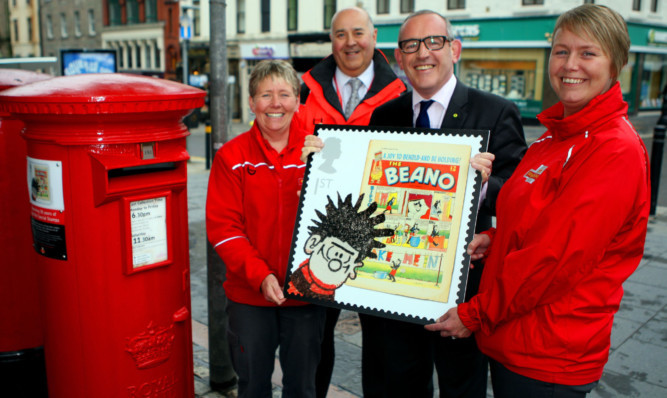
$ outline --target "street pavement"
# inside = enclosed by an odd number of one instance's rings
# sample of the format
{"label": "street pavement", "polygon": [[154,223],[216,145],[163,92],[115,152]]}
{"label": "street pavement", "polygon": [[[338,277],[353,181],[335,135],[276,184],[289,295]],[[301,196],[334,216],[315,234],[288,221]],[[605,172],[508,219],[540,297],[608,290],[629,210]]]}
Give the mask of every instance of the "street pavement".
{"label": "street pavement", "polygon": [[[644,255],[639,267],[624,285],[625,294],[613,325],[610,356],[600,383],[588,397],[595,398],[632,397],[667,397],[667,206],[658,206],[656,213],[649,222]],[[205,166],[205,158],[194,155],[188,165],[188,206],[189,214],[191,285],[193,324],[193,346],[195,371],[195,395],[204,398],[235,397],[235,391],[223,395],[209,388],[207,289],[205,219],[205,199],[209,172]],[[329,397],[338,398],[361,397],[361,335],[359,321],[356,313],[343,310],[335,331],[336,359]],[[659,113],[650,113],[630,118],[647,145],[650,155],[653,129]],[[281,397],[281,374],[277,360],[273,379],[273,397]],[[533,142],[544,130],[541,126],[525,126],[527,142]],[[187,144],[205,132],[201,126],[192,130]],[[231,128],[234,135],[247,130],[247,126],[236,123]],[[662,194],[667,184],[661,184],[659,204],[663,204],[667,198]],[[662,178],[666,179],[665,171],[667,160],[663,160]],[[488,397],[493,397],[489,382]],[[189,147],[189,153],[198,152]]]}

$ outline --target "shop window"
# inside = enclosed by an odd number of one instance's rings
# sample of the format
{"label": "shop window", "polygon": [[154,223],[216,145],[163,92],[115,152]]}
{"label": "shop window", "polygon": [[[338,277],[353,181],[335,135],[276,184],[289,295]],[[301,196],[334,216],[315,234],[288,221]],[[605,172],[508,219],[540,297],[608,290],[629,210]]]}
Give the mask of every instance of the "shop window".
{"label": "shop window", "polygon": [[510,100],[516,103],[524,117],[533,117],[542,110],[544,78],[542,71],[545,71],[545,60],[543,51],[539,49],[468,49],[463,54],[457,74],[457,78],[470,87],[489,92]]}
{"label": "shop window", "polygon": [[450,10],[458,10],[465,9],[465,0],[447,0],[447,9]]}
{"label": "shop window", "polygon": [[287,27],[288,31],[296,31],[298,27],[298,7],[297,0],[288,0],[287,9]]}
{"label": "shop window", "polygon": [[641,11],[641,0],[633,0],[632,9],[634,11]]}
{"label": "shop window", "polygon": [[336,11],[336,1],[334,0],[325,0],[324,3],[324,18],[323,23],[324,29],[330,29],[331,27],[331,21]]}
{"label": "shop window", "polygon": [[400,12],[403,13],[410,13],[414,12],[414,0],[400,0]]}
{"label": "shop window", "polygon": [[270,0],[261,0],[261,31],[264,32],[270,32]]}
{"label": "shop window", "polygon": [[640,107],[645,109],[658,108],[662,107],[662,90],[667,82],[667,56],[659,54],[646,54],[644,60],[641,76]]}
{"label": "shop window", "polygon": [[379,14],[388,14],[389,12],[389,1],[391,0],[377,0],[376,7],[376,13]]}

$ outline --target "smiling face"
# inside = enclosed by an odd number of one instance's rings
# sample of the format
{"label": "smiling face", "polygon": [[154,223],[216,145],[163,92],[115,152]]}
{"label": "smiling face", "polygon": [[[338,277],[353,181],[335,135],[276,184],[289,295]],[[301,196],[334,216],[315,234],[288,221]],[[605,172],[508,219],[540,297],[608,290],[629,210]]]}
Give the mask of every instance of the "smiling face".
{"label": "smiling face", "polygon": [[598,42],[587,37],[577,35],[566,29],[559,29],[554,36],[551,54],[549,61],[549,76],[551,85],[564,106],[564,117],[571,115],[582,109],[595,97],[607,91],[611,86],[613,81],[612,70],[612,61],[603,51]]}
{"label": "smiling face", "polygon": [[251,110],[255,113],[258,126],[262,134],[268,134],[273,137],[277,137],[283,134],[288,134],[291,121],[294,113],[298,106],[299,98],[294,92],[293,87],[282,78],[275,76],[271,76],[264,78],[258,85],[255,95],[249,98],[249,103]]}
{"label": "smiling face", "polygon": [[373,28],[368,16],[363,10],[353,8],[343,10],[334,16],[332,23],[331,37],[332,43],[332,52],[337,65],[343,73],[351,77],[357,77],[367,69],[372,60],[376,43],[377,33],[377,29]]}
{"label": "smiling face", "polygon": [[312,235],[306,243],[305,252],[310,255],[309,266],[313,274],[321,281],[330,285],[340,286],[349,278],[353,279],[357,276],[355,269],[363,265],[363,263],[355,263],[360,252],[352,247],[352,246],[338,238],[332,237],[328,237],[323,239],[318,235]]}
{"label": "smiling face", "polygon": [[[442,49],[433,51],[428,50],[422,42],[417,52],[406,54],[397,49],[395,51],[395,56],[400,68],[404,71],[415,91],[428,100],[443,87],[453,75],[453,66],[459,59],[461,51],[461,42],[457,39],[446,43]],[[412,17],[405,22],[399,33],[399,41],[410,39],[422,39],[429,36],[449,36],[446,22],[438,14],[423,14]]]}

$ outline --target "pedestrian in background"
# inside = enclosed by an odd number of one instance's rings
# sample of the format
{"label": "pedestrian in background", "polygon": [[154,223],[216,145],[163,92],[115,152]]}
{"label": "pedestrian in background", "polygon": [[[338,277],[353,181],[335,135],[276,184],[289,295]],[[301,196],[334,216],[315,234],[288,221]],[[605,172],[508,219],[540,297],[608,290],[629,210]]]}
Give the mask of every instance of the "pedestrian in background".
{"label": "pedestrian in background", "polygon": [[626,24],[622,16],[605,6],[586,4],[564,13],[556,22],[549,62],[549,80],[560,102],[539,114],[538,119],[549,130],[532,145],[498,197],[497,210],[497,227],[476,236],[467,249],[472,258],[485,258],[485,267],[478,295],[449,311],[428,329],[441,332],[443,336],[466,337],[474,333],[480,348],[489,358],[495,397],[584,397],[599,381],[608,358],[613,320],[623,294],[622,284],[638,266],[643,255],[650,201],[647,152],[642,141],[629,121],[618,78],[628,59],[630,40]]}
{"label": "pedestrian in background", "polygon": [[[392,70],[383,53],[376,49],[377,30],[374,26],[367,12],[361,8],[353,7],[340,10],[332,17],[330,37],[332,44],[332,54],[321,61],[302,76],[301,101],[302,105],[295,117],[299,119],[306,130],[312,134],[316,124],[359,125],[367,125],[373,110],[378,106],[396,97],[405,90],[405,86]],[[332,375],[335,360],[334,329],[340,314],[340,309],[327,308],[327,318],[322,347],[322,359],[317,371],[317,398],[324,398],[327,393]]]}
{"label": "pedestrian in background", "polygon": [[315,397],[315,373],[319,360],[325,313],[322,307],[293,300],[286,300],[282,292],[287,270],[291,242],[305,166],[300,158],[306,132],[292,118],[299,105],[299,79],[292,66],[284,61],[268,60],[257,63],[249,79],[250,107],[257,117],[251,129],[226,143],[216,154],[210,176],[206,207],[207,236],[227,267],[224,289],[229,300],[227,310],[229,316],[228,337],[234,369],[238,376],[238,397],[271,397],[275,354],[277,347],[283,375],[283,397]]}

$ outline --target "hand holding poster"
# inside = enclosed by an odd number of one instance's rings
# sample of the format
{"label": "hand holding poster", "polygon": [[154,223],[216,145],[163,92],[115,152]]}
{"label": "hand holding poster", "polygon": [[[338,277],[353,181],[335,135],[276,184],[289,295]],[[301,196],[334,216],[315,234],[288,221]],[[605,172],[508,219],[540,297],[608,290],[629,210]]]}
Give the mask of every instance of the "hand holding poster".
{"label": "hand holding poster", "polygon": [[463,300],[469,262],[464,246],[473,236],[481,178],[470,166],[470,158],[486,148],[489,132],[464,130],[441,131],[418,129],[385,130],[366,127],[332,126],[318,126],[316,133],[326,143],[322,152],[314,155],[307,166],[285,288],[286,294],[293,298],[421,323],[431,322]]}

